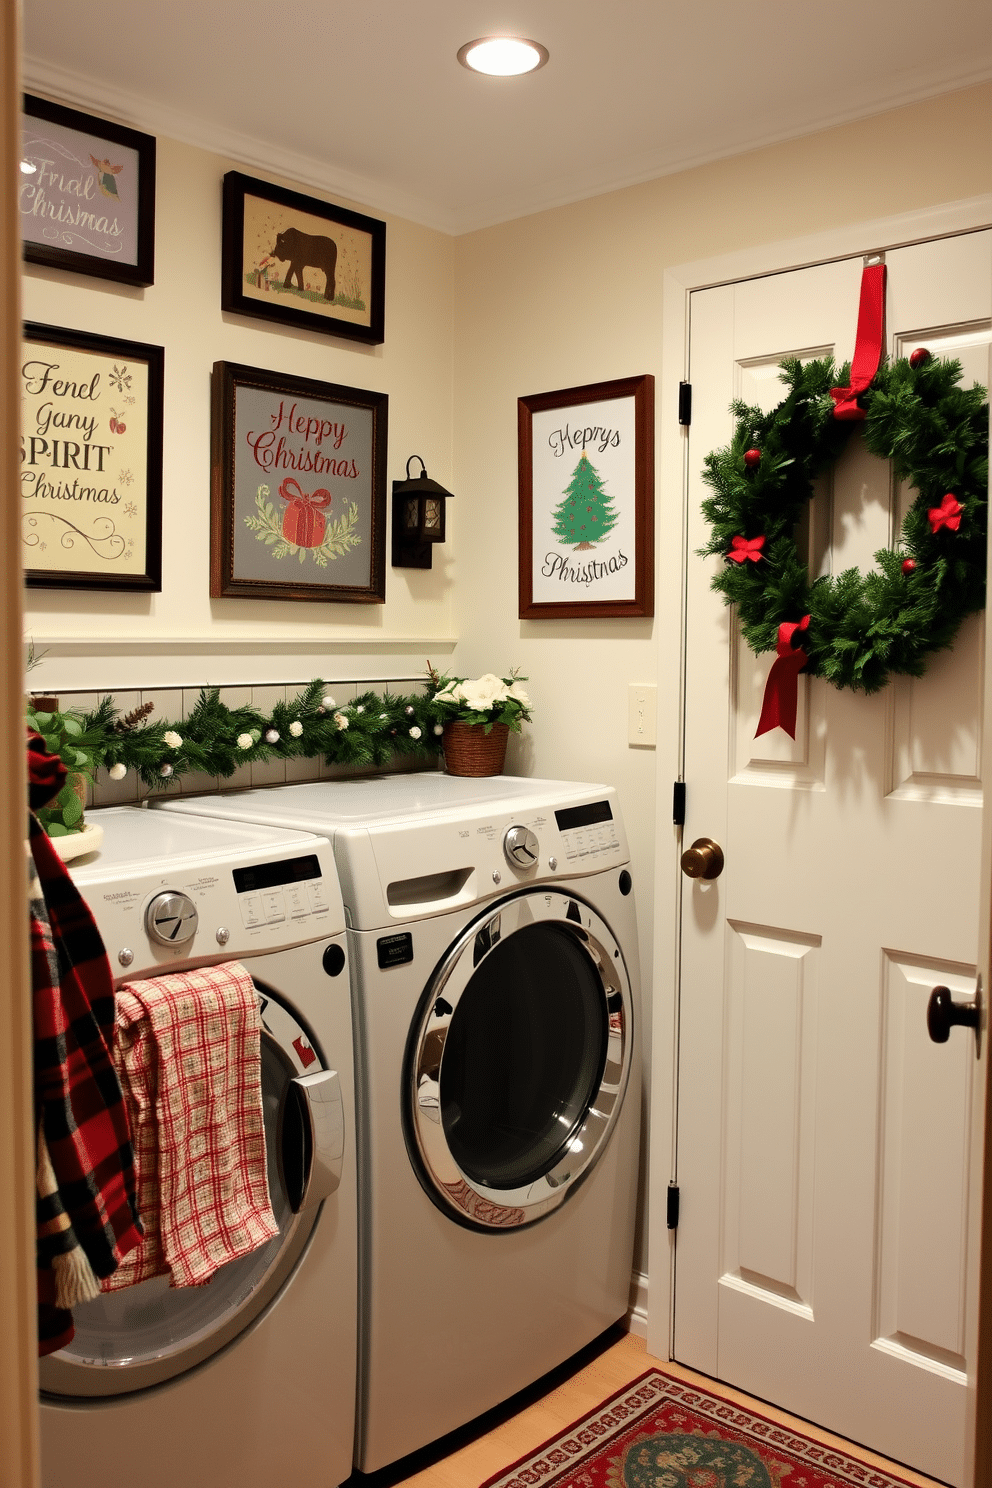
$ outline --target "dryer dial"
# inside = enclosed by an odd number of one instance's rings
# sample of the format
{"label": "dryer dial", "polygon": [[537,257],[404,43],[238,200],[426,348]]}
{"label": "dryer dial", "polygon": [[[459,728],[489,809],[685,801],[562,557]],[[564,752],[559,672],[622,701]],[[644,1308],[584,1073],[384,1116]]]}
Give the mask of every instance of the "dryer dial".
{"label": "dryer dial", "polygon": [[157,943],[167,946],[183,945],[190,941],[196,933],[198,922],[198,912],[191,898],[183,892],[164,892],[154,897],[146,910],[145,927],[150,938]]}
{"label": "dryer dial", "polygon": [[503,841],[503,848],[505,856],[510,865],[519,868],[526,869],[534,866],[538,862],[540,847],[539,840],[534,832],[523,826],[515,825],[508,828]]}

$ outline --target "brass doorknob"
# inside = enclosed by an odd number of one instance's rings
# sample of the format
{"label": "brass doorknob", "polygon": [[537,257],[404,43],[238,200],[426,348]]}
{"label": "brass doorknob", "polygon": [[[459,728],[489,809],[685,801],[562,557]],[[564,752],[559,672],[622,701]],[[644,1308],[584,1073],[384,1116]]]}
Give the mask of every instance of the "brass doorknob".
{"label": "brass doorknob", "polygon": [[704,837],[696,840],[681,856],[681,870],[690,878],[711,880],[717,878],[723,870],[725,860],[722,850],[716,842]]}
{"label": "brass doorknob", "polygon": [[977,1001],[971,1003],[955,1002],[947,986],[938,986],[931,992],[927,1008],[927,1025],[930,1038],[936,1043],[948,1042],[952,1026],[971,1027],[977,1031],[980,1026],[980,1007]]}

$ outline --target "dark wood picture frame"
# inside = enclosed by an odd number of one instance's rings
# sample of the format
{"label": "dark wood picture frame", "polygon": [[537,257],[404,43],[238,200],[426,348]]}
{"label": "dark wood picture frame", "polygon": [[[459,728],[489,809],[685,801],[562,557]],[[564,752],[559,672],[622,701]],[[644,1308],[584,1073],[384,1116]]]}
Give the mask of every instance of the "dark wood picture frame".
{"label": "dark wood picture frame", "polygon": [[[31,165],[31,151],[39,149],[31,137],[48,123],[79,137],[75,155],[64,141],[56,141],[50,153],[57,158],[40,165],[34,180],[21,168],[18,190],[24,257],[27,262],[93,276],[136,287],[146,287],[154,283],[156,138],[138,131],[31,95],[24,95],[22,118],[22,161]],[[105,216],[116,227],[122,217],[134,243],[133,262],[113,258],[112,233],[93,233],[93,224]],[[41,242],[23,237],[25,217],[39,218],[49,224],[51,241]],[[129,192],[131,171],[113,158],[121,147],[136,153],[137,193]],[[72,231],[84,225],[85,233]],[[31,121],[41,121],[33,130]]]}
{"label": "dark wood picture frame", "polygon": [[356,603],[384,603],[386,563],[386,478],[388,395],[232,363],[216,362],[213,369],[211,411],[211,597]]}
{"label": "dark wood picture frame", "polygon": [[[20,366],[22,418],[22,541],[25,559],[25,582],[29,587],[152,592],[161,591],[163,407],[164,401],[164,347],[27,322]],[[123,443],[126,419],[132,421],[131,440],[141,427],[141,411],[133,388],[135,363],[148,368],[143,438],[137,446],[143,470],[120,467],[119,460],[134,460],[134,449]],[[84,373],[31,356],[31,344],[92,356],[99,364]],[[62,553],[80,557],[79,567],[46,568],[36,560],[52,541]],[[126,559],[135,537],[136,524],[145,557],[140,571],[115,572],[109,565]],[[91,418],[96,422],[89,433],[79,426]],[[144,500],[144,521],[140,517],[139,496]],[[42,497],[36,496],[43,477]]]}
{"label": "dark wood picture frame", "polygon": [[[521,619],[566,619],[592,617],[648,617],[654,614],[654,378],[647,374],[519,398],[518,403],[519,613]],[[591,520],[601,520],[607,503],[613,538],[592,540],[593,531],[566,535],[565,501],[589,445],[591,452]],[[581,408],[581,420],[574,427],[567,414]],[[547,413],[566,417],[546,419]]]}
{"label": "dark wood picture frame", "polygon": [[[375,345],[384,341],[385,246],[387,225],[379,220],[234,171],[225,174],[223,189],[222,310]],[[312,281],[309,286],[303,277],[309,269]]]}

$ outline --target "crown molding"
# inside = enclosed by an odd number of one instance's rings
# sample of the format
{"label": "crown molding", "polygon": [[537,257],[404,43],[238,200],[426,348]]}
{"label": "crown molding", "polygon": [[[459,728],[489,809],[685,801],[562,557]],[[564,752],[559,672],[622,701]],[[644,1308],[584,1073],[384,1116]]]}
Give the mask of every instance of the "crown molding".
{"label": "crown molding", "polygon": [[252,170],[260,170],[371,210],[388,213],[450,236],[458,236],[693,170],[716,162],[839,127],[992,81],[992,70],[986,66],[965,74],[948,72],[923,82],[892,88],[871,104],[830,111],[796,129],[771,130],[751,136],[739,135],[731,148],[717,145],[673,158],[670,151],[653,151],[617,163],[627,168],[598,172],[564,192],[550,194],[543,185],[449,209],[404,189],[279,147],[126,90],[109,87],[89,77],[27,53],[23,60],[24,87],[90,112],[212,152]]}
{"label": "crown molding", "polygon": [[295,185],[304,185],[356,205],[398,216],[417,224],[451,235],[455,230],[450,217],[435,204],[427,203],[410,193],[307,156],[301,155],[122,89],[110,87],[94,79],[27,54],[23,60],[22,81],[26,90],[153,134],[160,135],[224,157],[237,164],[276,175]]}

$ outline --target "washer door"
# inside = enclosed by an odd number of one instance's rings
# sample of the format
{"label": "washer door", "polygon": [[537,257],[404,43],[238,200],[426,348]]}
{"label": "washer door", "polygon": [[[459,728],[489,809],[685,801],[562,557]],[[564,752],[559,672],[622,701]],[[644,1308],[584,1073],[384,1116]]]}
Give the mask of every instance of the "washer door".
{"label": "washer door", "polygon": [[344,1148],[343,1106],[337,1072],[326,1069],[308,1033],[274,991],[256,981],[263,1024],[261,1040],[261,1079],[270,1198],[279,1233],[257,1250],[222,1267],[204,1287],[172,1288],[164,1275],[120,1291],[109,1292],[74,1308],[75,1337],[65,1348],[39,1361],[42,1395],[55,1400],[118,1396],[175,1378],[203,1362],[236,1338],[260,1313],[289,1277],[317,1220],[322,1200],[338,1187]]}
{"label": "washer door", "polygon": [[406,1064],[405,1096],[408,1143],[421,1183],[437,1205],[463,1224],[484,1229],[516,1228],[542,1217],[559,1205],[599,1160],[619,1114],[628,1076],[633,1033],[630,985],[621,951],[608,926],[586,901],[559,890],[533,889],[503,901],[467,929],[440,964],[426,990],[412,1029]]}

